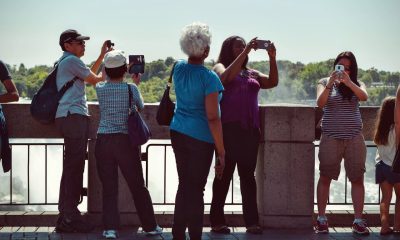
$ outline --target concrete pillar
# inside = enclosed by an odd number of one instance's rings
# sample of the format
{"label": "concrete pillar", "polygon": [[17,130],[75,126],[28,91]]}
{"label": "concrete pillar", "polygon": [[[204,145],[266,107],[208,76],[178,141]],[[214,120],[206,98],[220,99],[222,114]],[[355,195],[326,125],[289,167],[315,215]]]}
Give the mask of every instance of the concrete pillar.
{"label": "concrete pillar", "polygon": [[312,222],[314,195],[314,164],[315,154],[313,141],[315,136],[315,126],[314,117],[315,111],[313,107],[293,105],[289,106],[274,106],[262,107],[263,142],[260,145],[256,174],[258,193],[258,202],[260,218],[260,222],[263,227],[280,228],[312,228]]}

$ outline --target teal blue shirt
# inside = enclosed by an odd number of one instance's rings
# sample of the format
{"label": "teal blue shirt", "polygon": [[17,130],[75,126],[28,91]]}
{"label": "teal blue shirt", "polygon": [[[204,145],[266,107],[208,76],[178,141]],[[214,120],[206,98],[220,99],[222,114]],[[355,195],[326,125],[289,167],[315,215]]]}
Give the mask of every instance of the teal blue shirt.
{"label": "teal blue shirt", "polygon": [[199,140],[211,143],[214,143],[208,123],[205,107],[205,97],[209,94],[217,92],[219,93],[219,100],[221,100],[223,88],[223,86],[219,78],[216,73],[208,69],[202,65],[197,65],[189,64],[187,61],[181,60],[175,66],[173,77],[173,83],[175,88],[176,98],[176,102],[175,113],[170,126],[171,129]]}

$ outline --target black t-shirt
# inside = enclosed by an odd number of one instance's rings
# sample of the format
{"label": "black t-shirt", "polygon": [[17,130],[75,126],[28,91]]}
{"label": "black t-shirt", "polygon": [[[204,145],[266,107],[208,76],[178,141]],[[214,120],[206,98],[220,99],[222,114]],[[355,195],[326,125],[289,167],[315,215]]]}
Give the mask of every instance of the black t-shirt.
{"label": "black t-shirt", "polygon": [[4,63],[0,60],[0,78],[1,82],[2,82],[8,79],[11,79],[11,76],[9,71]]}

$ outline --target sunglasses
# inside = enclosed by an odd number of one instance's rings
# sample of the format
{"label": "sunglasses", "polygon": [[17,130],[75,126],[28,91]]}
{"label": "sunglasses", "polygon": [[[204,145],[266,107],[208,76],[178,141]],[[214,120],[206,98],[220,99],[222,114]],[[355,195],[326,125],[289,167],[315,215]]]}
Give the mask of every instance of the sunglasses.
{"label": "sunglasses", "polygon": [[72,44],[85,45],[85,41],[68,41],[70,42],[66,42]]}

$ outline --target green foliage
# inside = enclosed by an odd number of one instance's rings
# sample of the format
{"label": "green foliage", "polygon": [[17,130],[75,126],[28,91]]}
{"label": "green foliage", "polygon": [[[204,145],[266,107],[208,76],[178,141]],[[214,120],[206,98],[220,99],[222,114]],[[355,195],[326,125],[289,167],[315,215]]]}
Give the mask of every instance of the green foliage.
{"label": "green foliage", "polygon": [[[316,92],[316,85],[318,80],[329,75],[333,67],[333,59],[315,63],[304,64],[300,62],[295,63],[283,60],[277,62],[279,73],[279,85],[275,88],[261,91],[259,97],[259,102],[262,104],[282,102],[289,103],[300,103],[315,104]],[[176,60],[172,57],[168,57],[164,60],[158,60],[146,63],[145,72],[142,76],[139,88],[146,103],[150,103],[159,102],[163,93],[173,65]],[[366,84],[369,97],[367,102],[363,103],[365,105],[380,105],[382,100],[387,96],[394,96],[400,80],[400,72],[395,72],[379,71],[378,69],[372,68],[367,70],[359,69],[358,76],[359,80]],[[26,68],[24,64],[17,66],[8,66],[11,72],[14,81],[21,97],[32,98],[42,84],[45,78],[52,68],[51,66],[36,66],[32,68]],[[257,62],[249,62],[248,67],[265,73],[269,72],[269,61],[259,61]],[[87,99],[90,101],[97,101],[97,97],[93,86],[86,87]],[[207,68],[211,69],[216,62],[205,62]],[[128,75],[124,81],[131,82]],[[174,100],[174,92],[171,90],[171,95]],[[1,85],[1,92],[5,88]]]}

